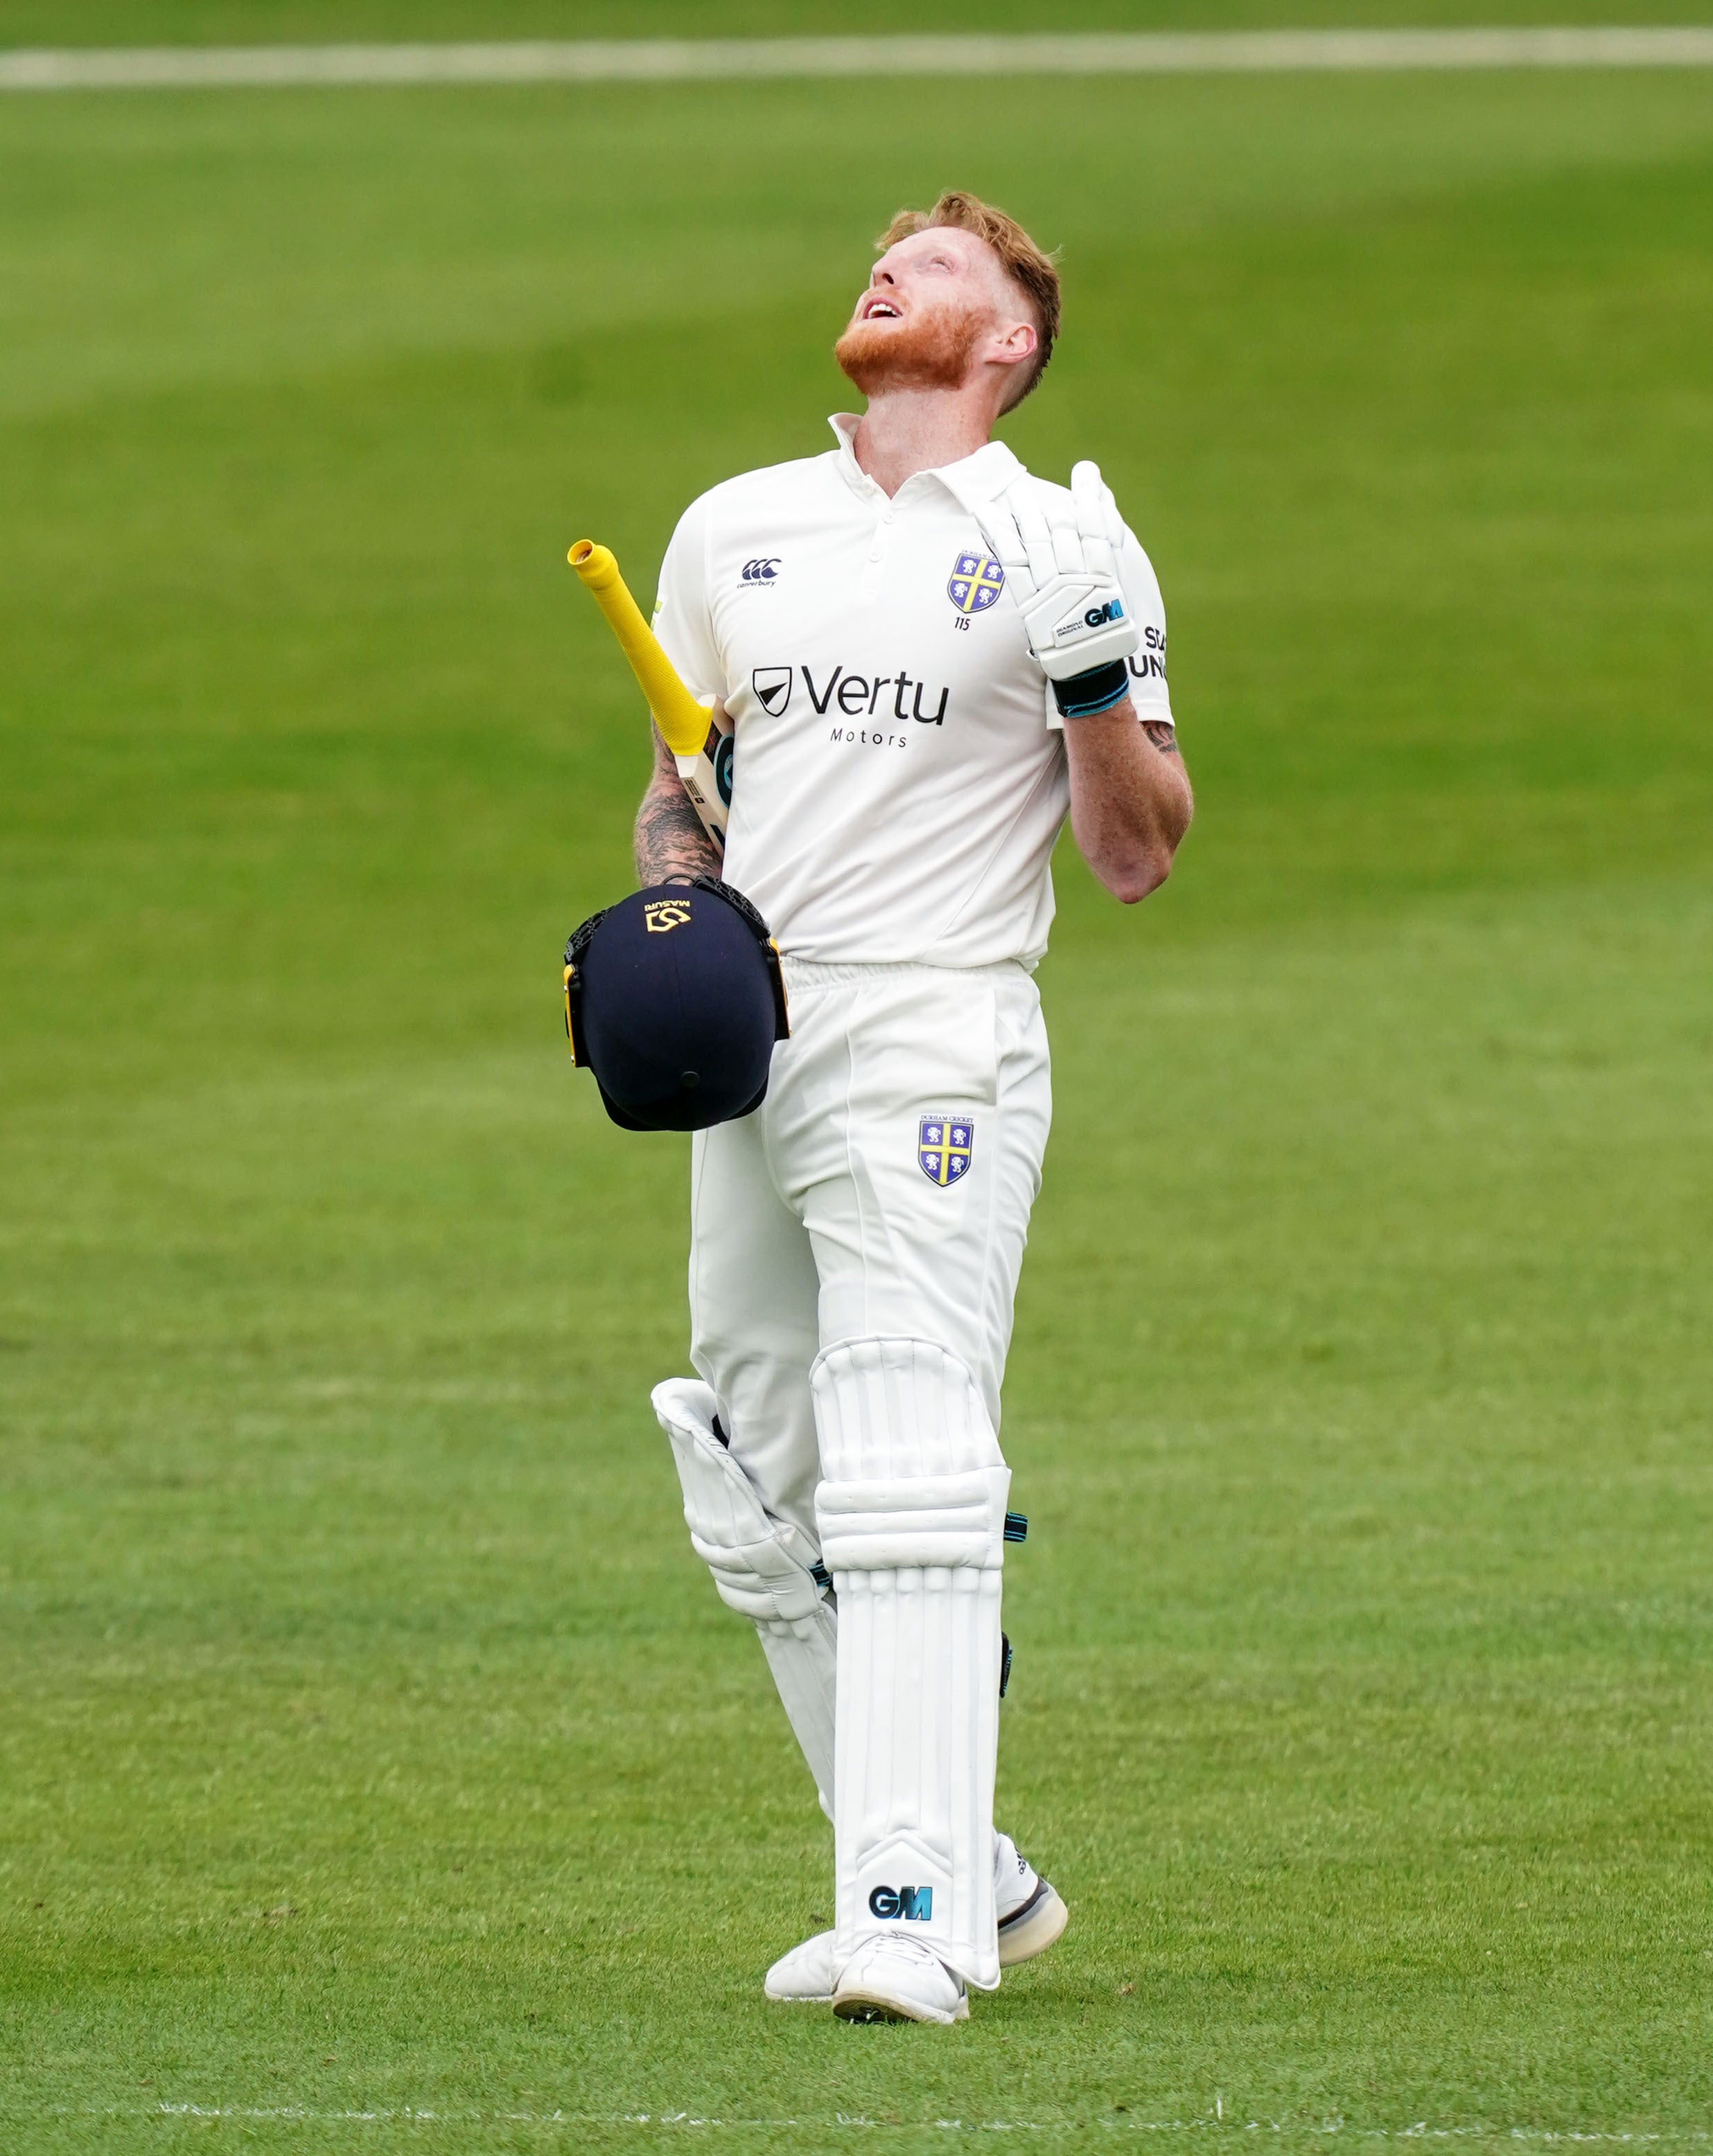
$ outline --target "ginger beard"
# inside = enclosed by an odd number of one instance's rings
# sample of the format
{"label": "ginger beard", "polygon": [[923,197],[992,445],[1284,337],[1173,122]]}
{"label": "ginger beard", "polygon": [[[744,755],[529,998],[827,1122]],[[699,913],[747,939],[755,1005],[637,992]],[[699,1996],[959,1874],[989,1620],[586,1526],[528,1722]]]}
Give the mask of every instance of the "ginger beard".
{"label": "ginger beard", "polygon": [[866,396],[897,389],[954,390],[964,385],[975,343],[990,325],[990,313],[981,308],[918,308],[904,316],[853,320],[835,345],[835,357],[841,370]]}

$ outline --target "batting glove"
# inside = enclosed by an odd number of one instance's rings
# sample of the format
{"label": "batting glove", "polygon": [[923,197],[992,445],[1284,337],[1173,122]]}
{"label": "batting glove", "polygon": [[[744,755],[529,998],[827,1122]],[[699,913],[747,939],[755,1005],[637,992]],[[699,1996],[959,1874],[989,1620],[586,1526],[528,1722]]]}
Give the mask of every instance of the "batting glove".
{"label": "batting glove", "polygon": [[1021,613],[1031,652],[1052,681],[1059,711],[1066,717],[1089,716],[1115,706],[1129,691],[1128,659],[1140,640],[1118,578],[1116,561],[1125,535],[1114,500],[1094,463],[1083,460],[1073,468],[1070,502],[1026,475],[1013,483],[990,511],[983,531],[990,550],[1000,561]]}

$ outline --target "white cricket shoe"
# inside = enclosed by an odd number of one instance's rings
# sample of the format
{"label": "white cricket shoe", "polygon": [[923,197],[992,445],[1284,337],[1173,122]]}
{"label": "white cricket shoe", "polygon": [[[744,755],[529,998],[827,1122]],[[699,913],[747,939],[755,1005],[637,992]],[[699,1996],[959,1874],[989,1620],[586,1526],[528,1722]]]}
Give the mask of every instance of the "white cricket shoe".
{"label": "white cricket shoe", "polygon": [[1057,1943],[1068,1925],[1068,1909],[1051,1884],[1039,1876],[1006,1835],[996,1834],[995,1859],[996,1907],[998,1915],[998,1958],[1001,1969],[1014,1966],[1039,1955]]}
{"label": "white cricket shoe", "polygon": [[[1047,1951],[1062,1936],[1068,1922],[1068,1909],[1050,1884],[1039,1877],[1006,1835],[995,1834],[995,1876],[1001,1968],[1014,1966]],[[834,1997],[832,1930],[813,1935],[777,1961],[768,1972],[764,1985],[767,1997],[779,2002],[826,2005]]]}
{"label": "white cricket shoe", "polygon": [[779,2002],[829,2005],[833,1995],[832,1953],[835,1933],[830,1930],[815,1934],[793,1948],[770,1967],[764,1981],[766,1997]]}
{"label": "white cricket shoe", "polygon": [[850,1961],[832,1997],[833,2013],[841,2019],[861,2022],[911,2021],[949,2025],[969,2017],[966,1987],[927,1946],[894,1934],[879,1934],[867,1942]]}

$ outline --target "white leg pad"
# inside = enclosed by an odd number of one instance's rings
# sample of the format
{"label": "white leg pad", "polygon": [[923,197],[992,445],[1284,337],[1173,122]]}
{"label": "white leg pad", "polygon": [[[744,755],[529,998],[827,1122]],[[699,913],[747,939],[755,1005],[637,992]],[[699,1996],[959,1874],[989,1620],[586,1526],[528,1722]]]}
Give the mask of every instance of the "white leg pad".
{"label": "white leg pad", "polygon": [[722,1601],[754,1622],[781,1701],[828,1815],[833,1790],[837,1622],[834,1609],[810,1573],[815,1553],[798,1530],[769,1515],[739,1463],[713,1433],[716,1399],[710,1388],[694,1380],[671,1380],[654,1389],[651,1404],[673,1450],[694,1550],[709,1567]]}
{"label": "white leg pad", "polygon": [[917,1939],[970,1984],[987,1989],[999,1984],[992,1812],[997,1737],[1004,1522],[1010,1477],[982,1400],[967,1368],[954,1356],[929,1342],[876,1338],[843,1342],[819,1356],[810,1375],[824,1479],[816,1499],[823,1558],[840,1601],[834,1810],[836,1842],[835,1973],[877,1933]]}

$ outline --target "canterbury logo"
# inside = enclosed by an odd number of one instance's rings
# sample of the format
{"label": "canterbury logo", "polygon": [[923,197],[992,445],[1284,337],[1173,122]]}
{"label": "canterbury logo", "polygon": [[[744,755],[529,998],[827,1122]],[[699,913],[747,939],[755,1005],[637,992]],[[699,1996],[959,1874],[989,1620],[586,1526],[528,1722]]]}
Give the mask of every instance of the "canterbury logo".
{"label": "canterbury logo", "polygon": [[746,562],[742,572],[742,581],[748,583],[769,583],[777,577],[779,562],[782,557],[755,557]]}
{"label": "canterbury logo", "polygon": [[644,908],[645,927],[649,933],[664,933],[688,922],[691,917],[688,902],[681,901],[648,902]]}
{"label": "canterbury logo", "polygon": [[895,1889],[881,1885],[872,1890],[867,1900],[871,1913],[882,1920],[899,1918],[906,1920],[931,1921],[933,1888],[908,1887]]}

